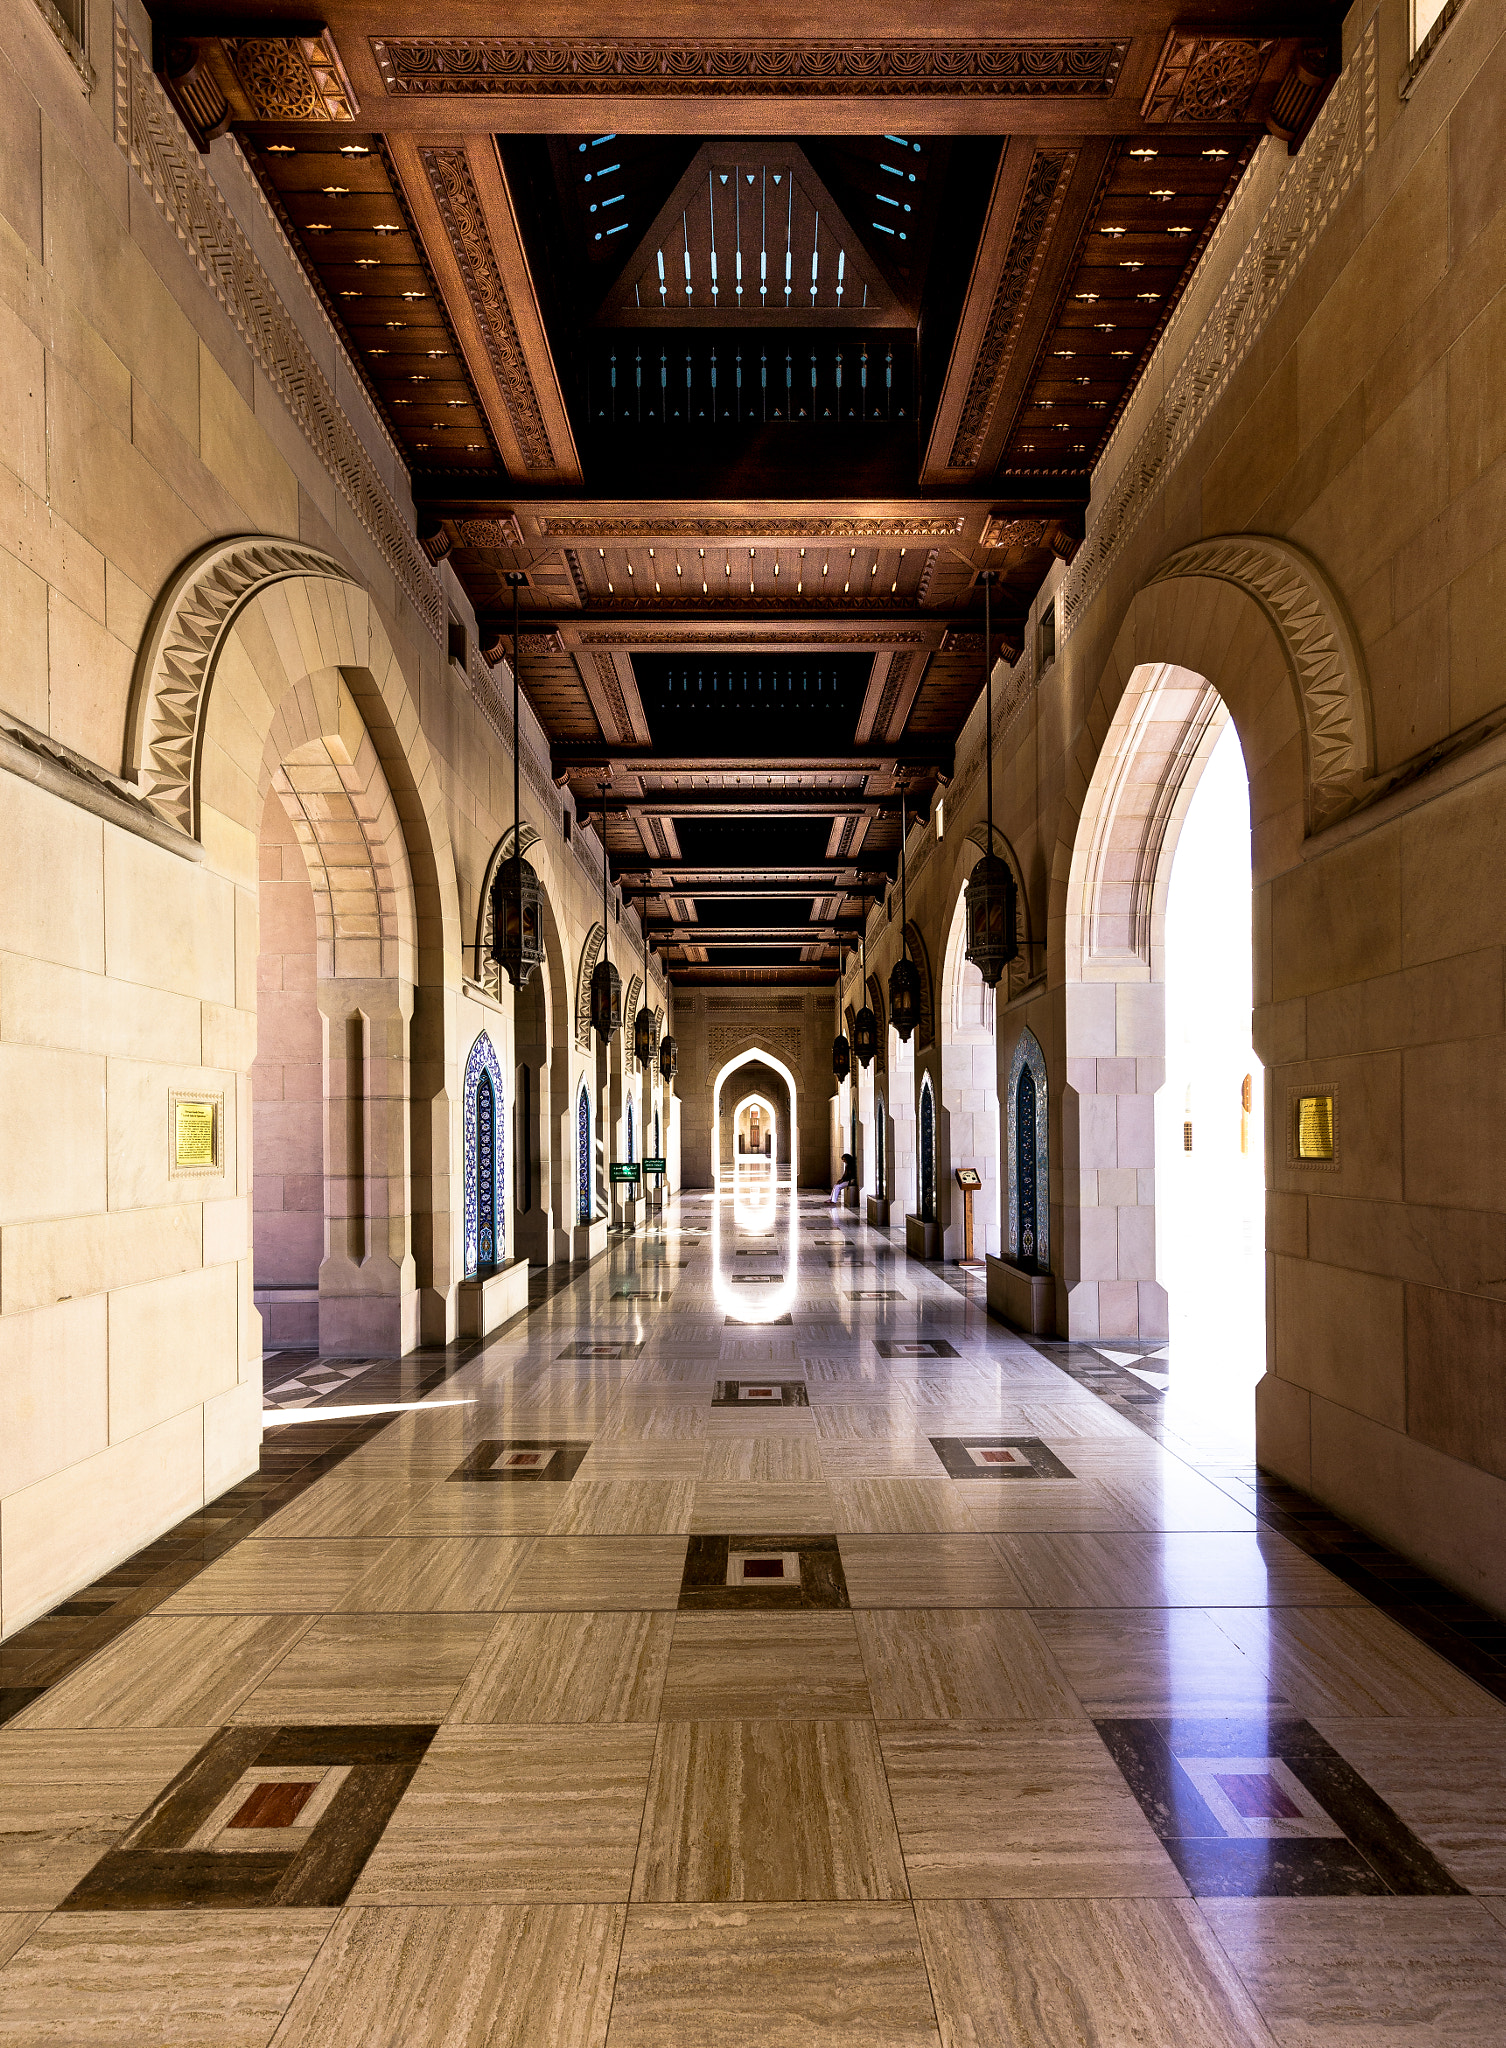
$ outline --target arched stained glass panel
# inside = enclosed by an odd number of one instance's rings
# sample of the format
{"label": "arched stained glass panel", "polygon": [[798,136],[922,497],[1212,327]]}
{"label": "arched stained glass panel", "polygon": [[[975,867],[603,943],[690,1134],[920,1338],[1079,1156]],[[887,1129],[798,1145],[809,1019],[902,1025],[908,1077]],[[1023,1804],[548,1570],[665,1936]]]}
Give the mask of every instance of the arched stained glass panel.
{"label": "arched stained glass panel", "polygon": [[590,1223],[593,1217],[591,1116],[589,1092],[583,1083],[579,1092],[577,1106],[577,1198],[578,1220],[582,1223]]}
{"label": "arched stained glass panel", "polygon": [[505,1234],[505,1151],[503,1113],[504,1098],[500,1064],[488,1033],[480,1033],[468,1056],[463,1085],[464,1125],[464,1214],[465,1278],[472,1279],[502,1263]]}
{"label": "arched stained glass panel", "polygon": [[919,1114],[919,1199],[921,1220],[932,1222],[936,1220],[936,1140],[934,1095],[931,1079],[927,1074],[922,1083]]}

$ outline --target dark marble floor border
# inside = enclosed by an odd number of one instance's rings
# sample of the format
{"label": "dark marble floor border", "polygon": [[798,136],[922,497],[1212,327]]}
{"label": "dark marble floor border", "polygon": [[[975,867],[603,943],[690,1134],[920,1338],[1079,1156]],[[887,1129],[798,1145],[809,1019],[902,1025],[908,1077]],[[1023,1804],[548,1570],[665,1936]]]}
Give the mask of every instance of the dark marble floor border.
{"label": "dark marble floor border", "polygon": [[[328,1423],[312,1422],[276,1427],[264,1438],[257,1470],[0,1643],[0,1726],[13,1717],[168,1598],[397,1419],[392,1414],[348,1419],[334,1414]],[[594,1260],[543,1268],[530,1276],[529,1306],[486,1339],[470,1339],[376,1363],[355,1382],[360,1403],[420,1400],[499,1337],[515,1332],[532,1310],[581,1280],[608,1252]],[[342,1406],[342,1388],[309,1400],[310,1407]],[[292,1376],[278,1353],[270,1388]],[[303,1369],[317,1361],[318,1353],[303,1353]]]}

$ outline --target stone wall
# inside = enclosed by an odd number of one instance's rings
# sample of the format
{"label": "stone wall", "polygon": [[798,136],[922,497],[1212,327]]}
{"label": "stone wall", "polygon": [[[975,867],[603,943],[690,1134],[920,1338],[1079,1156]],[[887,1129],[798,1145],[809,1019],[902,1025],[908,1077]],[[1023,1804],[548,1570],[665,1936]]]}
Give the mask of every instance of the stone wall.
{"label": "stone wall", "polygon": [[[1407,7],[1389,0],[1349,16],[1344,79],[1297,159],[1264,144],[1096,473],[1085,544],[1036,602],[1021,662],[994,674],[996,816],[1023,882],[1030,955],[1000,997],[999,1079],[1025,1022],[1043,1045],[1051,1088],[1053,1262],[1063,1331],[1084,1336],[1156,1335],[1153,1100],[1164,1055],[1158,920],[1179,820],[1217,727],[1197,723],[1204,682],[1235,721],[1252,781],[1257,1051],[1266,1064],[1269,1278],[1268,1369],[1258,1400],[1260,1459],[1474,1595],[1506,1609],[1506,1420],[1501,1279],[1506,1270],[1506,1046],[1503,981],[1506,779],[1506,437],[1498,365],[1506,356],[1506,41],[1499,9],[1464,6],[1402,99]],[[909,910],[938,960],[969,860],[952,852],[981,811],[981,703],[963,737],[938,843],[934,816],[911,836]],[[1333,1092],[1341,1137],[1332,1168],[1293,1158],[1294,1096]],[[1058,655],[1037,674],[1034,628],[1046,604],[1058,612]],[[869,931],[869,967],[892,965],[898,934],[878,910]],[[1192,680],[1183,704],[1141,711],[1171,672]]]}

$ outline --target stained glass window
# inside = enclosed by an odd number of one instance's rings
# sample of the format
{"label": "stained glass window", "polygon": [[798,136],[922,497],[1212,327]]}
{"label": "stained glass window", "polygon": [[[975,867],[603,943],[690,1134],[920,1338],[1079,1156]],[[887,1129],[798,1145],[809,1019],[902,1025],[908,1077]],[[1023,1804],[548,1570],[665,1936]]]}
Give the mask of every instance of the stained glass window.
{"label": "stained glass window", "polygon": [[476,1039],[468,1056],[463,1085],[464,1125],[464,1277],[471,1279],[502,1264],[505,1240],[505,1153],[501,1067],[489,1036],[484,1030]]}
{"label": "stained glass window", "polygon": [[590,1104],[588,1090],[583,1082],[579,1092],[577,1107],[577,1179],[578,1217],[581,1224],[593,1221],[591,1121]]}

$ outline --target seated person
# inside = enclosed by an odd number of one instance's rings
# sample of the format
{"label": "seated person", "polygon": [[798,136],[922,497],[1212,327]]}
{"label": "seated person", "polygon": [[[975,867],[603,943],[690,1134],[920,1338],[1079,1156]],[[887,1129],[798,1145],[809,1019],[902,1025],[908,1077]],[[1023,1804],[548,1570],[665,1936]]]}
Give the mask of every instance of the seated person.
{"label": "seated person", "polygon": [[856,1185],[857,1175],[854,1154],[845,1151],[842,1157],[842,1171],[838,1182],[833,1186],[830,1199],[832,1205],[840,1205],[843,1199],[843,1192],[846,1187]]}

